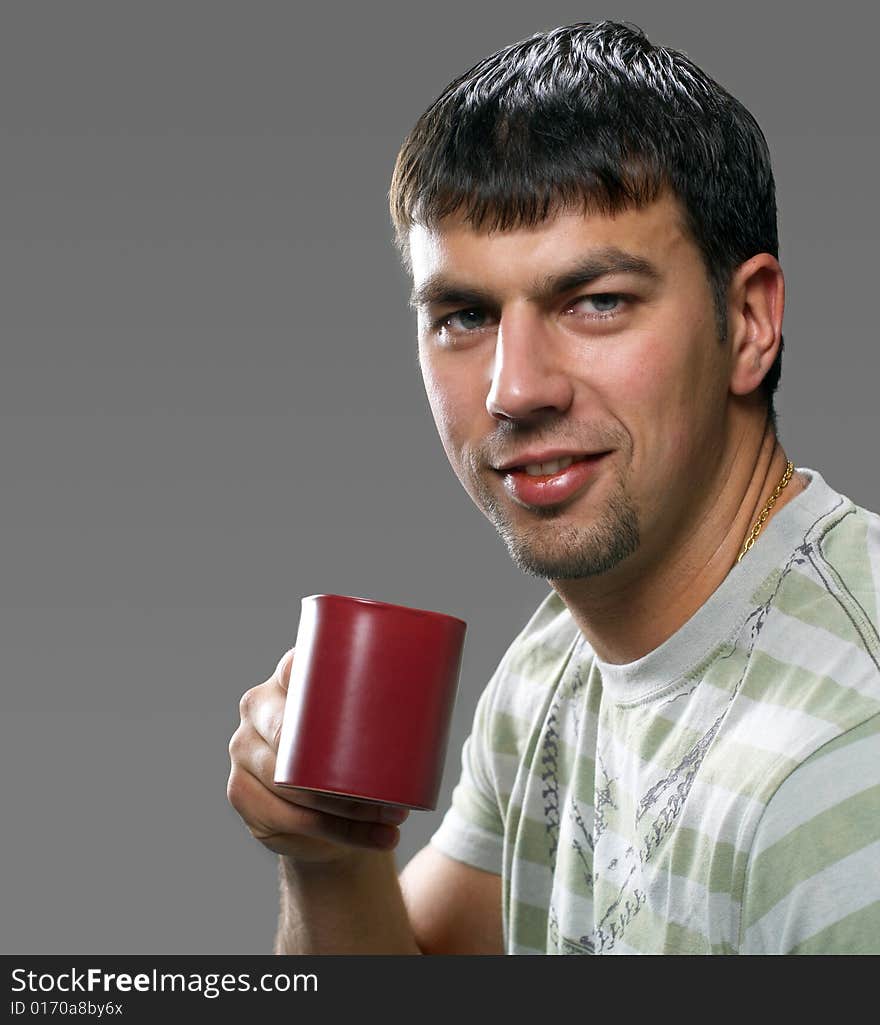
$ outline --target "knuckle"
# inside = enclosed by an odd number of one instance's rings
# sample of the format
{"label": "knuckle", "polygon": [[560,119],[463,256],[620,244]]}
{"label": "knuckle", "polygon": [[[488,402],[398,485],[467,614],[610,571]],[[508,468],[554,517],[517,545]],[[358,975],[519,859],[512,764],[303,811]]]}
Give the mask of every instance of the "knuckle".
{"label": "knuckle", "polygon": [[291,822],[290,833],[313,838],[338,842],[340,840],[338,826],[333,817],[316,809],[297,806]]}
{"label": "knuckle", "polygon": [[239,713],[242,720],[243,720],[247,717],[249,708],[249,691],[243,694],[239,701]]}
{"label": "knuckle", "polygon": [[371,837],[372,823],[366,821],[354,819],[342,819],[334,822],[330,836],[337,842],[353,847],[374,847],[374,842]]}
{"label": "knuckle", "polygon": [[228,746],[228,752],[231,760],[235,763],[238,759],[242,746],[242,728],[237,728],[231,737]]}
{"label": "knuckle", "polygon": [[335,831],[339,839],[347,843],[353,843],[357,835],[356,822],[352,819],[341,819],[336,825]]}
{"label": "knuckle", "polygon": [[226,791],[228,802],[239,812],[244,803],[244,781],[240,772],[233,768],[228,777]]}
{"label": "knuckle", "polygon": [[348,820],[357,820],[361,821],[370,819],[375,817],[377,813],[375,807],[351,800],[346,802],[340,809],[340,814],[345,816]]}
{"label": "knuckle", "polygon": [[242,696],[239,703],[239,709],[240,715],[243,720],[250,718],[251,714],[257,703],[259,698],[259,685],[248,689]]}
{"label": "knuckle", "polygon": [[293,812],[290,817],[289,831],[294,834],[321,836],[325,831],[324,817],[316,810],[297,805],[293,807]]}

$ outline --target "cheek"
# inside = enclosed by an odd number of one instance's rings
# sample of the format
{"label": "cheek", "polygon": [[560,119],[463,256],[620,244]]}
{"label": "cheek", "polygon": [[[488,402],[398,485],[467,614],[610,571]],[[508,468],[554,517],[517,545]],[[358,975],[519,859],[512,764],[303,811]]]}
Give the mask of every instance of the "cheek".
{"label": "cheek", "polygon": [[676,451],[684,456],[704,451],[723,430],[726,407],[727,382],[725,350],[714,331],[714,321],[694,325],[692,331],[665,367],[657,370],[660,403],[664,406],[663,417]]}
{"label": "cheek", "polygon": [[464,397],[456,386],[455,379],[439,372],[435,366],[422,360],[422,372],[424,388],[437,429],[450,462],[456,465],[456,452],[466,437],[467,412],[464,403]]}
{"label": "cheek", "polygon": [[621,347],[620,352],[606,362],[603,373],[602,399],[632,439],[637,458],[646,459],[650,453],[650,462],[679,461],[698,445],[705,429],[710,393],[714,396],[713,383],[709,378],[710,361],[694,355],[700,345],[719,344],[710,338],[700,339],[689,346],[686,339],[666,329],[641,333],[632,346]]}
{"label": "cheek", "polygon": [[445,437],[449,430],[453,419],[452,413],[453,407],[448,391],[442,384],[437,375],[429,368],[423,364],[422,369],[423,382],[426,394],[435,423],[441,435]]}
{"label": "cheek", "polygon": [[608,354],[602,362],[601,372],[593,375],[591,382],[596,398],[632,435],[641,436],[676,417],[675,412],[680,404],[679,372],[664,355],[661,337],[644,332]]}
{"label": "cheek", "polygon": [[458,375],[444,375],[437,372],[436,368],[422,363],[423,383],[438,433],[448,461],[457,478],[476,505],[485,512],[484,497],[473,462],[474,449],[479,439],[475,434],[483,427],[480,412],[487,417],[484,403],[477,403],[476,399],[463,384]]}

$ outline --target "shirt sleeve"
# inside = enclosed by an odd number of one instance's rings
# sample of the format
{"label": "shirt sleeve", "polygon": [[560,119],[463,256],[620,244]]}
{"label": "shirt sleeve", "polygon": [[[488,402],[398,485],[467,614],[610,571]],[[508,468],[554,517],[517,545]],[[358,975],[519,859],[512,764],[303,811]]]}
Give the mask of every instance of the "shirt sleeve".
{"label": "shirt sleeve", "polygon": [[471,732],[462,749],[460,778],[454,790],[450,807],[430,842],[435,847],[452,858],[496,874],[502,874],[505,852],[504,834],[511,801],[511,795],[534,717],[534,694],[542,699],[552,681],[557,679],[580,635],[561,598],[551,589],[505,653],[477,704]]}
{"label": "shirt sleeve", "polygon": [[742,904],[741,953],[759,954],[880,954],[880,716],[875,716],[816,751],[787,777],[768,803],[757,828],[747,871]]}
{"label": "shirt sleeve", "polygon": [[463,746],[461,756],[461,775],[452,795],[451,805],[430,842],[435,847],[452,858],[496,874],[501,874],[502,866],[504,828],[492,756],[492,702],[502,671],[500,667],[478,701],[471,732]]}

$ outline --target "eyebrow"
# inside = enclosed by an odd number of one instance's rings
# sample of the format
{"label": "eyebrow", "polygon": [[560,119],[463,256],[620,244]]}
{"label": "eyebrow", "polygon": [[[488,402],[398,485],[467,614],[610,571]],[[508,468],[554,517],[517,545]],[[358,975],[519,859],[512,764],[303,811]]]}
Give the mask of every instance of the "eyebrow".
{"label": "eyebrow", "polygon": [[[560,272],[544,276],[533,283],[527,296],[532,302],[545,303],[558,295],[589,284],[607,275],[621,273],[639,276],[650,281],[659,281],[662,277],[660,270],[648,260],[615,247],[607,247],[591,253]],[[428,277],[423,283],[412,290],[408,304],[413,309],[435,306],[460,304],[473,305],[490,305],[495,301],[490,292],[457,283],[440,272]]]}

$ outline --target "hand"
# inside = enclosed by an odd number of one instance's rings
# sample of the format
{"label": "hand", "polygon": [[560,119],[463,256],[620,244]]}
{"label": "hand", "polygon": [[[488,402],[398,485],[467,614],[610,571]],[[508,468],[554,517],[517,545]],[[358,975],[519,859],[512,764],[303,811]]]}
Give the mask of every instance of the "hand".
{"label": "hand", "polygon": [[227,788],[228,799],[244,821],[251,834],[269,849],[300,863],[326,863],[350,858],[358,849],[391,850],[399,840],[399,825],[408,815],[407,809],[342,798],[331,797],[308,791],[275,786],[274,779],[276,759],[294,652],[291,648],[280,660],[273,675],[265,682],[248,690],[240,701],[241,721],[229,744],[231,767]]}

